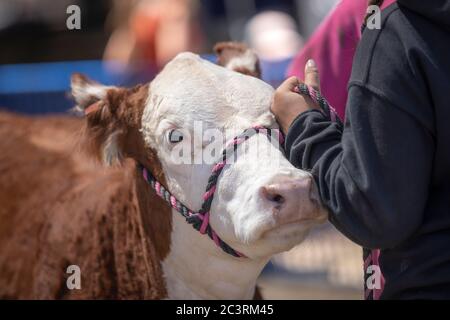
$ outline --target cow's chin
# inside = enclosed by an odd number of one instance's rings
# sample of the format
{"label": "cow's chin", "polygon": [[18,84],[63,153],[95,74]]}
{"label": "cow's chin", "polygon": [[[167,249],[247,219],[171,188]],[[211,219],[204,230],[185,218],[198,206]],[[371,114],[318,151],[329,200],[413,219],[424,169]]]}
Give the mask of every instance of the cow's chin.
{"label": "cow's chin", "polygon": [[290,250],[295,246],[301,243],[305,238],[313,227],[323,222],[325,220],[317,219],[309,219],[307,220],[301,220],[279,225],[263,233],[261,237],[261,241],[265,242],[269,245],[274,245],[275,253],[277,253]]}
{"label": "cow's chin", "polygon": [[313,219],[305,219],[301,220],[278,225],[264,231],[258,239],[249,245],[252,249],[255,258],[260,257],[267,257],[279,253],[291,250],[294,247],[302,243],[307,236],[310,230],[314,227],[325,222],[326,220],[326,216]]}

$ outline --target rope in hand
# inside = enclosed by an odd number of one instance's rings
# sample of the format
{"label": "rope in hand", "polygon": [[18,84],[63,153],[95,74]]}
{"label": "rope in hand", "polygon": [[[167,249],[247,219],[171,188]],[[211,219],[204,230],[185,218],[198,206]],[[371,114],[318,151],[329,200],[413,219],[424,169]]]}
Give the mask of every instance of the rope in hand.
{"label": "rope in hand", "polygon": [[333,122],[337,123],[341,127],[343,127],[343,124],[338,115],[336,111],[321,94],[320,92],[307,85],[303,83],[299,83],[294,90],[294,92],[310,97],[321,109],[324,114]]}

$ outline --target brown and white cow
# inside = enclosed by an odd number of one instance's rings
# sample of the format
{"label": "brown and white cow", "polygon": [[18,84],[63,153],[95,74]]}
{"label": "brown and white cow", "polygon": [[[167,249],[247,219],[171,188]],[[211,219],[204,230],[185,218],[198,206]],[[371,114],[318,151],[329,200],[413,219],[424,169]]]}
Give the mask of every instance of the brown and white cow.
{"label": "brown and white cow", "polygon": [[[150,84],[129,89],[103,86],[78,75],[72,78],[72,91],[79,108],[85,112],[85,119],[54,116],[33,118],[0,113],[0,298],[127,298],[155,299],[160,298],[250,299],[254,296],[257,277],[272,255],[289,249],[301,242],[310,228],[325,219],[325,211],[318,205],[316,192],[309,174],[293,167],[264,135],[254,135],[240,146],[247,151],[224,169],[220,177],[211,209],[210,223],[220,237],[235,249],[244,254],[247,258],[237,258],[223,252],[206,236],[199,233],[153,191],[136,168],[136,161],[148,168],[163,185],[190,208],[198,209],[213,164],[177,164],[172,157],[174,147],[189,144],[194,152],[202,152],[205,147],[204,137],[195,137],[194,123],[200,121],[204,127],[237,134],[255,124],[275,128],[276,123],[269,109],[274,89],[259,79],[232,71],[204,60],[192,53],[182,53],[170,62]],[[249,59],[248,52],[238,49],[235,62],[228,56],[221,63],[257,75],[256,59]],[[69,290],[66,283],[68,265],[78,265],[81,271],[81,290]],[[107,168],[88,160],[92,156],[106,163],[117,164]],[[173,142],[169,136],[175,131],[184,138]],[[227,52],[226,46],[218,51]]]}

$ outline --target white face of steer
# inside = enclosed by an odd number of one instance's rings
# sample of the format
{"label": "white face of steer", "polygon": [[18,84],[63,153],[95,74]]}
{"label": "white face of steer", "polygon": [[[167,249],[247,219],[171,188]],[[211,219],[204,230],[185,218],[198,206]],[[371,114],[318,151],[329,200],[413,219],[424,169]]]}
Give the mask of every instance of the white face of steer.
{"label": "white face of steer", "polygon": [[[146,143],[157,151],[165,173],[169,190],[192,210],[200,209],[202,198],[212,167],[210,150],[211,134],[224,134],[229,139],[256,124],[272,128],[278,127],[269,109],[273,93],[272,87],[258,79],[231,71],[206,61],[191,53],[182,53],[170,62],[151,83],[149,95],[142,119],[142,133]],[[324,220],[325,215],[318,203],[318,197],[309,173],[295,168],[288,162],[278,147],[270,142],[265,134],[256,134],[239,146],[240,151],[233,163],[225,167],[219,179],[211,211],[211,225],[221,238],[231,246],[251,258],[263,258],[291,248],[302,240],[311,226]],[[184,150],[183,156],[184,162],[180,164],[180,150]],[[220,147],[215,158],[220,157]]]}

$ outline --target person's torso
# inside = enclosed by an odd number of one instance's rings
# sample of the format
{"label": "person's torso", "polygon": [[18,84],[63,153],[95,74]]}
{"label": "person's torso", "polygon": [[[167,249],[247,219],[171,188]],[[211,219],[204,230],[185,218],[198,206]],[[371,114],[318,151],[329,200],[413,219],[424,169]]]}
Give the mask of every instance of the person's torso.
{"label": "person's torso", "polygon": [[[365,30],[356,56],[355,61],[364,72],[353,72],[351,81],[358,81],[357,77],[363,76],[365,72],[375,75],[379,74],[380,82],[385,83],[380,89],[398,106],[402,106],[404,111],[411,114],[429,133],[434,139],[434,153],[428,156],[433,157],[428,199],[426,205],[422,223],[413,236],[396,248],[381,250],[379,255],[366,252],[366,261],[379,263],[384,277],[382,292],[374,290],[366,290],[366,298],[377,298],[381,292],[381,299],[392,298],[406,299],[411,298],[450,298],[450,80],[450,31],[439,24],[431,21],[414,12],[395,4],[383,12],[383,21],[381,30]],[[386,55],[385,60],[371,58],[374,46],[385,46],[393,53]],[[389,69],[379,64],[402,64],[405,68],[405,74],[389,74]],[[408,96],[397,94],[397,88],[410,88]],[[377,71],[376,68],[382,68],[383,72]]]}

